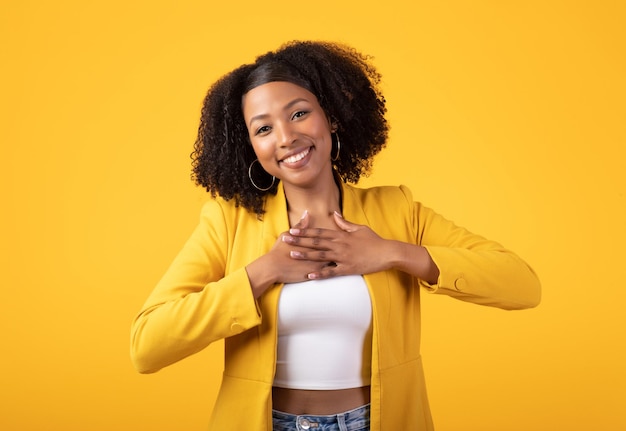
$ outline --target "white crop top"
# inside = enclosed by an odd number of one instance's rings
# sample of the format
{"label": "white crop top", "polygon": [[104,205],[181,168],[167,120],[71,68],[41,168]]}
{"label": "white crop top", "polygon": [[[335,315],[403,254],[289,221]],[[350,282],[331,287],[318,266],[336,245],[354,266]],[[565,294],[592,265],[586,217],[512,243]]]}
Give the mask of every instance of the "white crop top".
{"label": "white crop top", "polygon": [[293,389],[326,390],[345,389],[370,385],[371,372],[372,310],[368,289],[361,275],[353,275],[288,284],[284,284],[278,306],[278,340],[276,370],[274,386]]}

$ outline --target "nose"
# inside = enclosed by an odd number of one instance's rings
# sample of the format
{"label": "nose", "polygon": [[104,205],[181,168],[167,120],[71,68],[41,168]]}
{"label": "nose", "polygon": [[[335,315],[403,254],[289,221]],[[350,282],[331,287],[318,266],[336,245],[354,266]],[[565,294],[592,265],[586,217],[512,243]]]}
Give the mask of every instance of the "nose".
{"label": "nose", "polygon": [[277,141],[278,146],[283,147],[287,147],[292,145],[296,139],[296,134],[292,127],[288,124],[275,125],[275,134]]}

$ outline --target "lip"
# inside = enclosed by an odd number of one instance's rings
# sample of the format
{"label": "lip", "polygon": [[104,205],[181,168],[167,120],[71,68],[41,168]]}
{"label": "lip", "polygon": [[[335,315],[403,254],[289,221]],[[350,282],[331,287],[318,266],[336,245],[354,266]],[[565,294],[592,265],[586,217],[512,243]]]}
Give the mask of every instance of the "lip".
{"label": "lip", "polygon": [[290,167],[299,167],[307,163],[313,147],[310,146],[293,151],[289,153],[278,162],[285,166]]}

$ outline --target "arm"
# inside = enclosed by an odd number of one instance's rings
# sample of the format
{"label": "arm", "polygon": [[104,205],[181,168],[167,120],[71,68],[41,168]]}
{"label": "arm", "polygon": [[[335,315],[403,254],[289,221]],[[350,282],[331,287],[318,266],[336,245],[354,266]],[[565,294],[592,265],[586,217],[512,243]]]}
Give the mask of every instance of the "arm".
{"label": "arm", "polygon": [[[292,260],[291,253],[304,252],[307,250],[289,242],[289,236],[288,232],[283,232],[278,238],[271,250],[246,266],[246,270],[249,278],[253,294],[255,298],[259,297],[271,286],[276,283],[288,283],[299,282],[307,280],[307,275],[312,272],[317,271],[326,266],[326,262],[306,260]],[[297,229],[306,229],[310,221],[309,214],[305,211],[302,217],[294,227]]]}
{"label": "arm", "polygon": [[[215,341],[239,334],[262,323],[257,299],[270,287],[277,283],[303,281],[308,273],[319,269],[323,264],[319,262],[306,261],[294,262],[288,254],[292,248],[282,240],[284,235],[280,235],[269,252],[259,255],[261,248],[252,245],[254,235],[249,227],[257,223],[256,217],[247,213],[244,209],[234,211],[226,204],[213,200],[204,205],[199,225],[151,294],[133,323],[131,334],[131,358],[136,368],[143,373],[154,372],[203,349]],[[304,216],[297,226],[306,227],[308,219]],[[227,272],[227,263],[241,265]],[[239,240],[235,244],[233,236],[237,230]],[[254,218],[254,224],[239,225],[249,222],[249,218]]]}
{"label": "arm", "polygon": [[414,207],[418,243],[425,247],[435,264],[441,272],[436,283],[428,283],[421,279],[421,284],[432,293],[445,294],[465,301],[507,309],[521,309],[535,307],[541,300],[541,287],[538,278],[530,266],[518,256],[498,243],[472,233],[448,220],[431,210],[415,202]]}
{"label": "arm", "polygon": [[350,223],[336,213],[335,220],[341,231],[310,229],[291,229],[288,239],[291,243],[308,248],[307,252],[297,254],[292,258],[331,262],[335,264],[309,274],[309,278],[321,278],[350,274],[364,274],[393,269],[403,271],[416,277],[430,292],[449,295],[461,300],[508,309],[520,309],[536,306],[540,299],[540,283],[532,269],[519,257],[499,244],[467,231],[420,204],[413,202],[410,191],[404,186],[380,199],[372,218],[388,240],[381,237],[368,226]]}
{"label": "arm", "polygon": [[[312,259],[325,260],[332,265],[325,266],[319,271],[308,274],[308,278],[312,279],[329,277],[350,274],[365,274],[392,269],[400,270],[430,283],[435,283],[439,276],[439,270],[424,247],[411,243],[397,240],[383,239],[368,226],[351,223],[344,219],[339,213],[335,212],[334,219],[341,232],[336,232],[325,230],[308,230],[290,229],[291,235],[285,237],[288,242],[293,244],[300,243],[311,248],[308,252],[293,255],[297,259]],[[323,241],[316,241],[316,236],[310,236],[318,232],[322,233],[318,238]],[[316,250],[315,241],[319,243],[322,255]],[[309,236],[309,241],[305,240]]]}
{"label": "arm", "polygon": [[148,298],[132,325],[131,332],[131,358],[138,371],[144,373],[154,372],[183,358],[201,350],[214,341],[238,334],[260,323],[261,317],[253,296],[249,280],[244,267],[225,275],[228,244],[227,227],[221,207],[213,200],[204,205],[200,223]]}

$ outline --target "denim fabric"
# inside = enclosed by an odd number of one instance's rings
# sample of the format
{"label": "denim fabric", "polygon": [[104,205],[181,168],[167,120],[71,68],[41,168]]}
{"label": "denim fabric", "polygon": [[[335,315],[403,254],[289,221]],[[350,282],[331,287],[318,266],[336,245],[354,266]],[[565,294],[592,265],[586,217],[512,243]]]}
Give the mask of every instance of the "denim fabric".
{"label": "denim fabric", "polygon": [[368,403],[367,405],[346,412],[333,415],[294,415],[273,410],[273,431],[370,431],[370,407]]}

